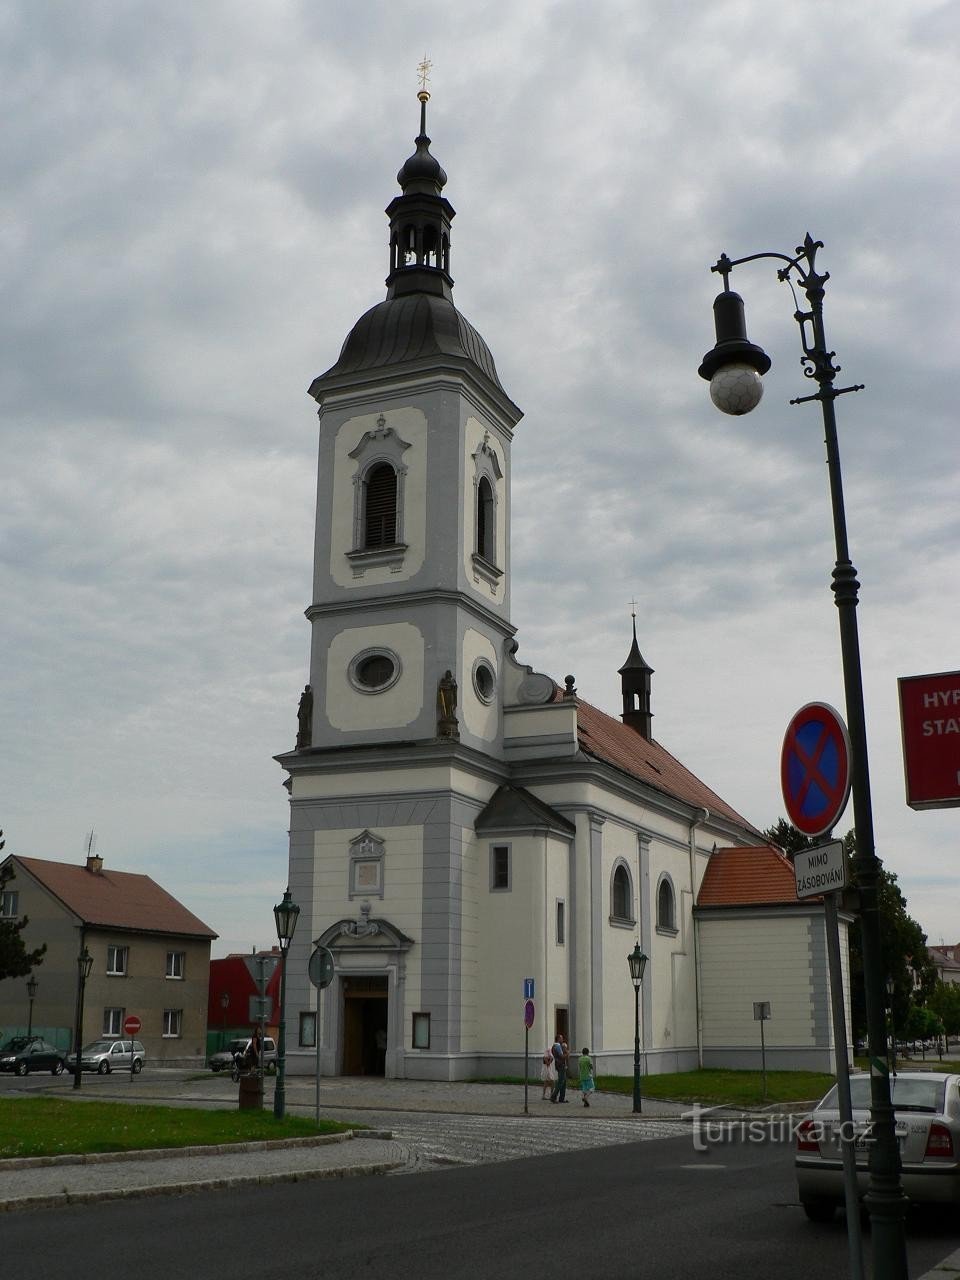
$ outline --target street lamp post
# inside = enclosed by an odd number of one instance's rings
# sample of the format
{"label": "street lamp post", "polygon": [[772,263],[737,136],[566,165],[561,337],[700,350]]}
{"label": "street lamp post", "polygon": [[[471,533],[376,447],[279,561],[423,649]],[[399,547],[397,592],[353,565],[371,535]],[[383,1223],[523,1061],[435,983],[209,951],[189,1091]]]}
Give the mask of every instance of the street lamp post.
{"label": "street lamp post", "polygon": [[274,1096],[274,1114],[277,1119],[282,1119],[285,1114],[285,997],[287,953],[294,934],[300,910],[299,906],[292,901],[289,885],[284,893],[281,903],[273,907],[281,954],[280,1009],[278,1039],[277,1077]]}
{"label": "street lamp post", "polygon": [[75,1063],[73,1089],[80,1089],[82,1075],[81,1062],[83,1014],[85,986],[93,965],[93,958],[85,944],[77,957],[78,971],[78,979],[74,1039]]}
{"label": "street lamp post", "polygon": [[630,976],[633,983],[635,994],[634,1074],[633,1087],[633,1113],[638,1114],[642,1112],[640,1085],[640,1027],[639,1004],[640,990],[648,957],[642,951],[638,940],[633,951],[627,956]]}
{"label": "street lamp post", "polygon": [[221,1051],[225,1048],[226,1040],[226,1024],[227,1012],[230,1002],[230,998],[229,993],[223,992],[220,997],[220,1005],[222,1012],[221,1045]]}
{"label": "street lamp post", "polygon": [[875,852],[857,616],[859,583],[849,554],[834,403],[839,395],[862,389],[862,384],[837,389],[833,383],[839,370],[826,343],[823,318],[824,286],[830,275],[816,271],[816,253],[823,245],[808,234],[793,256],[768,251],[733,260],[724,253],[712,269],[723,277],[724,289],[714,302],[717,344],[704,358],[698,373],[711,382],[711,398],[722,411],[738,415],[754,409],[762,393],[760,378],[770,366],[769,356],[747,339],[742,299],[729,289],[729,275],[735,266],[759,259],[775,259],[785,264],[776,271],[780,282],[797,283],[807,298],[809,310],[794,311],[800,329],[804,375],[817,383],[816,393],[793,400],[791,404],[819,401],[823,418],[836,550],[832,586],[838,613],[848,729],[851,743],[856,882],[858,888],[871,1080],[871,1134],[867,1204],[871,1219],[876,1280],[905,1280],[907,1273],[904,1222],[906,1203],[900,1180],[900,1162],[885,1054],[886,1031],[883,1002],[883,969],[879,907],[880,861]]}
{"label": "street lamp post", "polygon": [[35,977],[31,975],[27,981],[26,986],[29,1001],[27,1037],[32,1036],[32,1023],[34,1002],[38,987],[38,983]]}
{"label": "street lamp post", "polygon": [[893,977],[888,977],[886,981],[886,988],[888,999],[890,1043],[890,1066],[892,1075],[896,1075],[896,1048],[894,1006],[895,983]]}

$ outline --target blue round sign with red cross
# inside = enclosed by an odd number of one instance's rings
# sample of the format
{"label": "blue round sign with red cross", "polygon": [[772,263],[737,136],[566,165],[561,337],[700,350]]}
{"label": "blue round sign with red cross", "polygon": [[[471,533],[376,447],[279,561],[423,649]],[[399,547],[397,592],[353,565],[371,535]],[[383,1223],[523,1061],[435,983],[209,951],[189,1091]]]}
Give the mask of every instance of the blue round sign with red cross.
{"label": "blue round sign with red cross", "polygon": [[781,782],[784,801],[790,821],[806,836],[818,836],[833,827],[844,811],[849,796],[851,780],[850,762],[851,758],[850,743],[846,727],[838,712],[826,703],[810,703],[801,708],[790,721],[783,742],[781,757]]}

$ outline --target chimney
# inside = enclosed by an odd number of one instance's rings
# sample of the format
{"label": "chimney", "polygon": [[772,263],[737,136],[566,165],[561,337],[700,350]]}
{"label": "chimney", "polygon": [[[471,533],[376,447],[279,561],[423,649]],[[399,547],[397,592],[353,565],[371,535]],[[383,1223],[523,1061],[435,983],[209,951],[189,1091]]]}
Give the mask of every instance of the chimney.
{"label": "chimney", "polygon": [[93,853],[88,853],[86,860],[86,868],[90,873],[98,874],[102,872],[103,859],[99,854]]}

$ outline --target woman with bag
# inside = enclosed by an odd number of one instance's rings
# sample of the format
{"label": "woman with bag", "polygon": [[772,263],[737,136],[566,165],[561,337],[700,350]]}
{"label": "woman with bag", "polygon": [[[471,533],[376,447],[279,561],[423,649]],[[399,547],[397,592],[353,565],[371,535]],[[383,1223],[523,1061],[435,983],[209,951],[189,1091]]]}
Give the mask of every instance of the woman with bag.
{"label": "woman with bag", "polygon": [[556,1076],[554,1068],[553,1054],[550,1048],[547,1048],[543,1055],[540,1073],[540,1077],[542,1084],[542,1100],[546,1100],[550,1094],[556,1081]]}

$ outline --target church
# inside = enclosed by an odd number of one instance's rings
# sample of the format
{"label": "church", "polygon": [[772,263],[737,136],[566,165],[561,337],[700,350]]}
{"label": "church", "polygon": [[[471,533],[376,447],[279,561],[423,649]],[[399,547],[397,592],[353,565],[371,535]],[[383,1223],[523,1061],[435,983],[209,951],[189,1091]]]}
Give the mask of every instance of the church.
{"label": "church", "polygon": [[[637,1010],[643,1071],[651,1073],[714,1065],[759,1067],[760,1036],[753,1003],[767,1001],[766,1065],[829,1069],[833,1061],[822,903],[797,900],[791,863],[753,826],[658,743],[652,733],[651,676],[634,632],[620,676],[624,711],[618,720],[580,699],[572,675],[560,682],[520,662],[511,615],[511,443],[522,413],[501,384],[488,343],[454,306],[447,176],[429,148],[424,87],[415,150],[397,174],[400,191],[389,204],[387,297],[357,320],[333,365],[310,385],[320,422],[309,680],[300,701],[296,747],[278,756],[290,797],[289,888],[301,914],[288,959],[286,1011],[288,1071],[449,1080],[522,1073],[525,997],[533,990],[532,1058],[561,1031],[575,1052],[589,1045],[600,1073],[632,1073]],[[319,990],[307,974],[316,947],[334,955],[334,979]],[[637,989],[626,958],[639,945],[648,961]]]}

